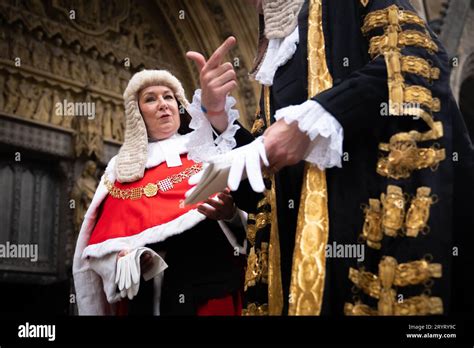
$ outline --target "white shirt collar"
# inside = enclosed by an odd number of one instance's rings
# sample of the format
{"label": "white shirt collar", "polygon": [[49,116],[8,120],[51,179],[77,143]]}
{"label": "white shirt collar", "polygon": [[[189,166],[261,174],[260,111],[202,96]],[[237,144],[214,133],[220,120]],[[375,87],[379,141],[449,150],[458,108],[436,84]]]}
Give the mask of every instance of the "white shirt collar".
{"label": "white shirt collar", "polygon": [[164,162],[168,162],[168,167],[179,166],[175,163],[170,163],[174,161],[169,159],[174,159],[180,155],[188,152],[187,144],[189,138],[187,134],[185,135],[176,134],[171,137],[167,139],[148,143],[148,156],[146,164],[146,168],[151,168],[156,166]]}

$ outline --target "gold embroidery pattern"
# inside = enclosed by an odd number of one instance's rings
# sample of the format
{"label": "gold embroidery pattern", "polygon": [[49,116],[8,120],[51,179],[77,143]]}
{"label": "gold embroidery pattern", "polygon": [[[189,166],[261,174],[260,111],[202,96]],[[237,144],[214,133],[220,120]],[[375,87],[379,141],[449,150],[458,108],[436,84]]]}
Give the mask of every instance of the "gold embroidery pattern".
{"label": "gold embroidery pattern", "polygon": [[263,283],[268,284],[268,243],[262,243],[261,248],[256,253],[254,247],[251,248],[250,253],[248,257],[247,268],[245,278],[245,282],[244,291],[247,291],[247,287],[255,286],[257,282],[261,281]]}
{"label": "gold embroidery pattern", "polygon": [[[325,252],[328,236],[329,220],[327,202],[326,176],[325,172],[312,165],[306,164],[305,169],[298,217],[291,277],[289,315],[319,315],[321,310],[324,289],[326,256]],[[322,0],[311,0],[309,4],[308,33],[308,95],[311,97],[332,86],[332,78],[329,72],[326,61],[324,35],[322,28]]]}
{"label": "gold embroidery pattern", "polygon": [[267,304],[258,305],[255,303],[252,303],[248,304],[247,308],[242,310],[242,316],[268,316],[269,312]]}
{"label": "gold embroidery pattern", "polygon": [[391,286],[400,286],[400,287],[425,283],[431,278],[441,278],[441,264],[430,263],[426,260],[422,260],[398,264],[395,258],[388,256],[384,256],[379,264],[379,271],[378,276],[368,272],[356,270],[351,268],[349,274],[351,281],[365,293],[374,298],[379,299],[376,311],[358,301],[355,306],[347,302],[345,305],[345,315],[395,315],[438,314],[442,313],[442,302],[440,298],[434,297],[429,297],[425,295],[412,297],[400,303],[395,300],[397,293]]}

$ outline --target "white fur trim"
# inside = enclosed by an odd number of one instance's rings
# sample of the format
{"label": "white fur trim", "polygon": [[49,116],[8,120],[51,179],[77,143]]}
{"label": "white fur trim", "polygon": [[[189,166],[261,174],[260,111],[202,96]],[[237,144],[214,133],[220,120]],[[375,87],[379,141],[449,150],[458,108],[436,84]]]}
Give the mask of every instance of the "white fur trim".
{"label": "white fur trim", "polygon": [[107,240],[101,243],[87,246],[84,251],[82,256],[83,258],[92,257],[96,258],[104,256],[110,253],[117,252],[123,250],[130,250],[150,244],[163,241],[169,237],[179,234],[195,226],[200,222],[206,219],[206,217],[195,209],[194,209],[167,223],[149,228],[136,235],[128,237],[115,238]]}

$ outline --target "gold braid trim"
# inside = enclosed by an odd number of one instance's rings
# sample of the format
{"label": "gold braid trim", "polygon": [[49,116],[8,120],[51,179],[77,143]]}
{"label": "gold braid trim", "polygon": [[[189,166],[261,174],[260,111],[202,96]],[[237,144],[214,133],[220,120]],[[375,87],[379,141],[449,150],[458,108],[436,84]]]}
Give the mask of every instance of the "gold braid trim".
{"label": "gold braid trim", "polygon": [[387,185],[387,193],[381,193],[381,201],[383,206],[382,213],[382,227],[385,235],[392,237],[396,236],[398,231],[403,227],[404,218],[405,214],[405,206],[406,200],[400,187],[393,185]]}
{"label": "gold braid trim", "polygon": [[257,232],[255,217],[255,214],[251,213],[248,214],[247,223],[247,228],[246,233],[247,239],[250,243],[252,247],[253,246],[255,245],[256,232]]}
{"label": "gold braid trim", "polygon": [[421,284],[427,281],[431,278],[441,278],[442,274],[442,265],[438,263],[431,263],[426,260],[419,260],[398,264],[395,258],[388,256],[384,256],[379,264],[379,273],[376,275],[370,272],[357,270],[351,267],[349,271],[349,279],[359,288],[365,293],[373,298],[380,299],[384,289],[388,289],[394,286],[404,287],[404,286]]}
{"label": "gold braid trim", "polygon": [[430,209],[431,205],[437,202],[437,196],[430,196],[431,188],[427,187],[418,187],[416,197],[412,201],[410,207],[406,215],[405,223],[406,229],[406,235],[409,237],[416,237],[420,231],[425,231],[425,234],[429,230],[427,224],[429,219],[430,213]]}
{"label": "gold braid trim", "polygon": [[[438,47],[431,38],[426,28],[424,21],[413,12],[399,9],[395,4],[387,8],[369,13],[365,18],[361,30],[366,35],[372,30],[379,27],[383,27],[385,33],[379,36],[375,36],[370,39],[369,49],[369,53],[373,59],[379,55],[383,55],[386,63],[389,98],[389,109],[390,115],[404,115],[403,108],[404,103],[418,102],[418,99],[412,95],[414,94],[422,95],[421,86],[414,86],[406,87],[404,78],[402,73],[414,73],[425,77],[430,80],[439,78],[439,68],[432,68],[430,64],[424,59],[412,56],[404,57],[401,53],[401,49],[406,46],[416,46],[421,47],[427,50],[431,53],[438,51]],[[416,24],[423,28],[424,32],[410,29],[402,30],[401,26],[405,24]],[[437,105],[434,105],[435,101],[432,100],[427,107],[434,111],[439,110],[439,100]],[[426,96],[425,92],[421,97]]]}
{"label": "gold braid trim", "polygon": [[405,87],[404,92],[404,102],[409,105],[420,105],[430,109],[433,112],[440,112],[440,100],[437,98],[433,98],[430,90],[426,88],[421,86],[414,85]]}
{"label": "gold braid trim", "polygon": [[[443,303],[441,298],[437,297],[431,297],[424,295],[411,297],[400,303],[394,303],[391,311],[391,315],[399,316],[432,315],[438,315],[443,314]],[[378,316],[383,314],[376,309],[374,309],[360,302],[356,303],[357,304],[346,303],[344,309],[345,316]]]}
{"label": "gold braid trim", "polygon": [[361,29],[364,35],[366,35],[372,30],[379,27],[385,27],[394,21],[389,18],[389,16],[397,15],[397,20],[399,25],[410,24],[414,24],[418,25],[423,28],[425,28],[425,22],[415,13],[411,11],[403,10],[399,10],[395,4],[389,7],[381,10],[377,10],[370,13],[365,17],[363,25]]}
{"label": "gold braid trim", "polygon": [[264,119],[258,118],[254,121],[251,131],[251,134],[255,135],[256,134],[262,130],[265,125],[265,124],[263,120]]}
{"label": "gold braid trim", "polygon": [[406,30],[399,33],[392,31],[380,36],[375,36],[370,39],[369,52],[372,58],[385,53],[390,48],[396,47],[400,49],[406,46],[417,46],[426,49],[431,54],[438,52],[438,47],[428,34],[415,30]]}
{"label": "gold braid trim", "polygon": [[[321,311],[326,271],[325,265],[326,261],[325,251],[329,232],[329,218],[327,202],[327,187],[325,171],[307,163],[305,167],[297,223],[291,275],[289,307],[288,315],[319,315]],[[326,62],[324,35],[322,25],[322,0],[309,0],[308,29],[308,99],[332,86],[332,79]]]}
{"label": "gold braid trim", "polygon": [[245,282],[244,291],[247,291],[248,287],[255,286],[257,282],[268,284],[268,243],[262,243],[261,248],[255,251],[255,247],[252,247],[249,254],[247,262],[247,267],[245,277]]}
{"label": "gold braid trim", "polygon": [[430,263],[426,260],[422,260],[398,264],[395,258],[388,256],[384,256],[379,264],[379,272],[377,276],[369,272],[354,270],[356,269],[350,268],[349,277],[357,287],[361,288],[363,292],[374,298],[378,299],[377,310],[373,309],[359,301],[354,305],[346,302],[344,310],[346,315],[418,315],[439,314],[443,314],[443,307],[441,298],[424,295],[411,297],[401,302],[396,301],[397,293],[392,286],[401,286],[414,285],[426,282],[432,277],[437,278],[441,277],[441,264]]}
{"label": "gold braid trim", "polygon": [[416,237],[420,231],[428,232],[429,228],[427,224],[430,214],[430,206],[438,201],[436,195],[430,195],[431,189],[425,186],[417,188],[417,194],[412,200],[407,213],[405,215],[406,196],[399,187],[390,184],[387,188],[387,194],[381,193],[381,200],[375,199],[369,199],[369,205],[364,207],[365,218],[361,238],[366,241],[368,246],[374,249],[380,249],[382,240],[384,235],[395,237],[402,229],[407,237]]}
{"label": "gold braid trim", "polygon": [[404,73],[408,73],[420,75],[430,81],[438,79],[440,74],[440,69],[432,66],[428,61],[422,58],[415,56],[401,56],[401,68]]}
{"label": "gold braid trim", "polygon": [[408,178],[414,170],[418,170],[427,168],[431,168],[433,171],[437,169],[439,162],[445,159],[446,155],[444,149],[438,149],[436,144],[429,148],[418,148],[417,143],[409,133],[400,133],[391,137],[389,144],[383,143],[379,144],[379,149],[383,151],[389,152],[388,156],[379,158],[377,165],[377,173],[383,176],[397,179]]}
{"label": "gold braid trim", "polygon": [[[268,270],[268,315],[281,315],[283,307],[283,293],[281,276],[280,249],[278,222],[276,199],[276,195],[275,178],[273,174],[271,176],[271,189],[266,191],[265,194],[271,207],[271,216],[270,239],[269,251]],[[270,106],[270,90],[268,86],[264,86],[264,106],[265,118],[267,125],[271,125]]]}

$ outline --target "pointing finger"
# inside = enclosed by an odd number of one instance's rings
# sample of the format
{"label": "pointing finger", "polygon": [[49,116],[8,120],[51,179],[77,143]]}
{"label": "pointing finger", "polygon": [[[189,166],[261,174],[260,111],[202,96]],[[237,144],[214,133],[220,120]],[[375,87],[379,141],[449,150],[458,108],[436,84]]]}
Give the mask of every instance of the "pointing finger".
{"label": "pointing finger", "polygon": [[199,72],[201,72],[201,71],[206,64],[206,62],[205,57],[201,54],[197,52],[190,51],[186,53],[186,57],[189,59],[193,60],[196,64],[198,68]]}
{"label": "pointing finger", "polygon": [[225,40],[221,46],[219,46],[209,59],[206,65],[206,67],[213,68],[218,66],[221,62],[223,58],[228,52],[236,43],[236,41],[235,37],[231,36]]}

